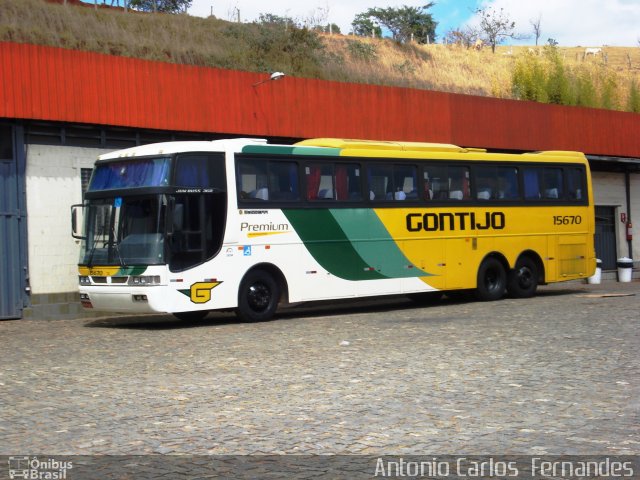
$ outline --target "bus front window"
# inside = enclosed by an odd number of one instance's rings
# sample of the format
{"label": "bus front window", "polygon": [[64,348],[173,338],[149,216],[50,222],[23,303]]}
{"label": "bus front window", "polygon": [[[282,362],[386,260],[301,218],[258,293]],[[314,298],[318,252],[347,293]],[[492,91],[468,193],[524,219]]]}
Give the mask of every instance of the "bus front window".
{"label": "bus front window", "polygon": [[119,197],[89,201],[85,219],[86,238],[83,242],[80,259],[80,265],[117,265],[124,266],[161,264],[165,262],[164,253],[164,222],[166,197],[157,195],[149,197]]}

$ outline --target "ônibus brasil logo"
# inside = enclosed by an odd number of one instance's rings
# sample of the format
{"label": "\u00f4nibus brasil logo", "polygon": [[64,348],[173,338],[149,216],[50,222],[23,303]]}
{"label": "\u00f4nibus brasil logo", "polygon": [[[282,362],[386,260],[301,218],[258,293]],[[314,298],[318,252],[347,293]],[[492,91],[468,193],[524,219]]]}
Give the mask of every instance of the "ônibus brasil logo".
{"label": "\u00f4nibus brasil logo", "polygon": [[26,456],[10,456],[8,459],[9,473],[9,479],[55,480],[62,480],[67,478],[67,471],[73,468],[72,461],[62,461],[50,458],[44,459],[40,459],[36,456],[32,457]]}

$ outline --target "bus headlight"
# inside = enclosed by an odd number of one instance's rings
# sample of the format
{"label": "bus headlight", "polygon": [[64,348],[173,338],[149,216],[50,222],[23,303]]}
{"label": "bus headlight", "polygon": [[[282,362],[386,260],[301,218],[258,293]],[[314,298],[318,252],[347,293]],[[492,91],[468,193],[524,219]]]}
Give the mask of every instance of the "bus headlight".
{"label": "bus headlight", "polygon": [[89,276],[79,276],[79,284],[82,285],[91,285],[91,282]]}
{"label": "bus headlight", "polygon": [[133,276],[129,278],[128,284],[138,286],[159,285],[161,283],[159,274],[154,276]]}

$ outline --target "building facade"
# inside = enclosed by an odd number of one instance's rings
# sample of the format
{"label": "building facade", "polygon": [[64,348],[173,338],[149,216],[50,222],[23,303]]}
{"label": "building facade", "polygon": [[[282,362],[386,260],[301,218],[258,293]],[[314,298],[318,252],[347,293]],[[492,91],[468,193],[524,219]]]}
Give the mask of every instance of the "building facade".
{"label": "building facade", "polygon": [[628,225],[640,217],[640,115],[602,110],[547,105],[400,88],[352,84],[286,77],[279,81],[258,83],[268,75],[145,61],[91,53],[5,42],[0,44],[0,252],[0,318],[18,318],[29,314],[41,317],[62,317],[75,314],[78,244],[71,236],[70,206],[80,202],[96,156],[108,151],[157,141],[256,136],[287,144],[308,137],[331,137],[440,142],[499,151],[576,150],[587,153],[593,172],[597,228],[596,249],[605,269],[614,269],[616,258],[640,253],[640,239],[628,239]]}

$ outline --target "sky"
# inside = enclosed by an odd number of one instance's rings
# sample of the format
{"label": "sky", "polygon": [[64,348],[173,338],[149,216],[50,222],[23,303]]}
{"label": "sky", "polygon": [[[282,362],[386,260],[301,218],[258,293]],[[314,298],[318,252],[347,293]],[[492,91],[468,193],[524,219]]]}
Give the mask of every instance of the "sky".
{"label": "sky", "polygon": [[[477,20],[474,13],[477,8],[503,9],[516,24],[516,32],[531,38],[517,41],[509,40],[504,44],[534,44],[532,21],[540,18],[541,32],[540,44],[545,44],[549,38],[556,40],[560,46],[640,46],[640,0],[434,0],[435,5],[428,10],[438,24],[436,32],[439,42],[448,30],[462,27]],[[287,16],[301,22],[313,18],[325,18],[328,22],[337,24],[343,34],[349,33],[354,16],[373,7],[399,7],[405,5],[417,7],[425,5],[429,1],[403,0],[268,0],[193,0],[189,14],[206,17],[212,14],[218,18],[225,20],[237,19],[238,11],[242,22],[255,21],[261,13],[270,13],[281,16]],[[83,0],[91,3],[95,0]]]}

